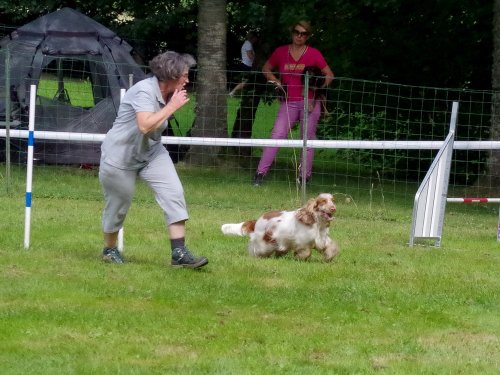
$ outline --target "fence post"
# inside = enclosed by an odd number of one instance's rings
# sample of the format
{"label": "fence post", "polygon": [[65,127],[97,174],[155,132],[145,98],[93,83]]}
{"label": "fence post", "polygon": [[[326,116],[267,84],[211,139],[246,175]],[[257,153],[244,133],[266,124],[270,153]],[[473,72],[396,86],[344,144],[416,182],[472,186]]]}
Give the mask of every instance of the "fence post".
{"label": "fence post", "polygon": [[10,153],[11,155],[10,146],[10,128],[11,112],[10,73],[10,48],[8,47],[6,48],[5,63],[5,78],[6,76],[5,85],[5,110],[6,150],[6,189],[7,193],[10,193],[11,177],[11,160]]}
{"label": "fence post", "polygon": [[302,156],[300,167],[298,170],[299,175],[296,181],[301,181],[302,201],[303,205],[307,200],[307,195],[306,197],[307,189],[306,184],[307,158],[308,129],[309,99],[308,101],[309,83],[309,71],[306,71],[304,78],[304,101],[303,118],[302,135],[303,139]]}

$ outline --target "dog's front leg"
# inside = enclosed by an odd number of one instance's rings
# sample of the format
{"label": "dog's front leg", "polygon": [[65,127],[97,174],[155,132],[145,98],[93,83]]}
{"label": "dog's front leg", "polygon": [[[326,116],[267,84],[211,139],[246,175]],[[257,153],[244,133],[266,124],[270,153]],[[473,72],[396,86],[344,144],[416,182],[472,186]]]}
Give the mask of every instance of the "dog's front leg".
{"label": "dog's front leg", "polygon": [[332,240],[333,239],[328,238],[326,246],[323,253],[324,259],[327,262],[331,261],[334,257],[338,255],[339,251],[338,245],[337,245],[336,241]]}
{"label": "dog's front leg", "polygon": [[304,249],[299,249],[295,250],[295,255],[297,259],[302,260],[307,260],[311,255],[311,249],[309,248],[302,248]]}

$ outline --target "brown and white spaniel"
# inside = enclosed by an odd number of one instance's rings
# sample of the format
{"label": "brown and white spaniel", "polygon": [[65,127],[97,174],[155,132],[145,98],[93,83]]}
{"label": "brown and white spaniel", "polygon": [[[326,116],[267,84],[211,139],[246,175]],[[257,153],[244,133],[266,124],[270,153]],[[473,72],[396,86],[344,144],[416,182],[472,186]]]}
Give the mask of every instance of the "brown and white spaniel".
{"label": "brown and white spaniel", "polygon": [[294,211],[273,211],[265,213],[258,220],[251,220],[235,224],[223,224],[221,229],[224,234],[229,235],[250,236],[250,241],[248,247],[249,254],[258,257],[268,257],[274,255],[283,255],[292,250],[297,258],[304,260],[309,258],[313,248],[322,253],[325,261],[330,261],[338,254],[339,250],[336,242],[329,237],[330,224],[336,211],[336,207],[333,196],[327,193],[323,193],[314,198],[310,199],[304,206]]}

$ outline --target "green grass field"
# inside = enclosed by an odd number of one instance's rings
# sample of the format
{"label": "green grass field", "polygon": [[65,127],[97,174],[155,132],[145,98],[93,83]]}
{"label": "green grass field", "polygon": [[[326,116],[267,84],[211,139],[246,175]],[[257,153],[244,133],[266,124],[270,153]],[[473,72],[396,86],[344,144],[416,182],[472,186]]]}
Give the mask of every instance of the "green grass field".
{"label": "green grass field", "polygon": [[[188,243],[195,253],[208,256],[210,263],[199,271],[170,269],[168,240],[161,213],[148,189],[141,183],[125,225],[125,252],[128,262],[120,266],[105,264],[98,259],[102,247],[100,216],[103,203],[96,170],[44,166],[34,169],[31,248],[23,250],[24,202],[24,168],[13,168],[11,192],[0,190],[0,271],[0,359],[2,374],[456,374],[497,374],[500,363],[500,243],[496,242],[497,206],[448,205],[441,248],[407,246],[411,222],[411,202],[387,198],[383,204],[372,204],[368,196],[355,195],[350,203],[339,194],[337,218],[331,229],[342,250],[335,262],[326,265],[316,253],[309,262],[299,262],[288,256],[280,259],[253,259],[246,254],[246,239],[221,235],[220,224],[254,218],[267,209],[292,209],[301,204],[298,192],[283,182],[271,181],[260,188],[251,188],[238,171],[210,170],[182,165],[177,166],[185,189],[191,217],[188,223]],[[313,185],[308,193],[311,197],[328,187]]]}
{"label": "green grass field", "polygon": [[[87,80],[71,79],[65,77],[63,81],[63,87],[72,106],[91,107],[94,107],[94,102],[91,82]],[[59,84],[56,76],[44,73],[42,76],[37,87],[37,94],[50,99],[54,99],[58,93],[59,88]]]}
{"label": "green grass field", "polygon": [[[96,170],[61,167],[36,166],[34,174],[30,250],[23,249],[25,169],[13,167],[10,188],[6,189],[5,165],[0,165],[0,208],[0,359],[2,374],[387,374],[497,374],[500,363],[500,243],[496,242],[498,206],[448,205],[441,248],[407,246],[411,225],[412,199],[417,184],[382,181],[386,190],[370,188],[371,178],[354,177],[359,171],[349,172],[341,159],[333,161],[328,153],[317,153],[318,172],[327,161],[329,170],[314,180],[308,191],[309,198],[324,190],[337,194],[338,211],[331,235],[340,243],[341,255],[332,263],[326,265],[316,253],[309,262],[298,262],[290,256],[278,259],[253,259],[246,252],[247,239],[222,236],[220,224],[258,217],[264,211],[272,209],[295,209],[302,199],[290,177],[287,160],[261,188],[250,188],[248,168],[194,168],[181,163],[177,166],[189,205],[188,244],[196,254],[208,256],[210,265],[198,271],[170,269],[170,252],[163,217],[149,190],[140,182],[125,227],[125,255],[128,262],[120,267],[100,262],[102,243],[100,223],[103,201]],[[254,138],[269,137],[277,106],[260,105],[255,123]],[[93,104],[85,81],[67,85],[71,104],[87,107]],[[194,100],[176,114],[181,126],[177,134],[184,134],[192,124]],[[53,99],[58,82],[42,82],[38,93]],[[229,133],[240,101],[232,97],[228,101]],[[293,150],[282,150],[283,160],[292,158]]]}

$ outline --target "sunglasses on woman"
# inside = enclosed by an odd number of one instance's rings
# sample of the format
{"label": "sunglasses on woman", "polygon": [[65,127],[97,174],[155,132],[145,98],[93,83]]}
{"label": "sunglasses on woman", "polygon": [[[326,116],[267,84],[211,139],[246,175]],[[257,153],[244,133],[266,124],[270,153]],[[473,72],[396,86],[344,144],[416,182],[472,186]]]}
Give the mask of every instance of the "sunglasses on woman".
{"label": "sunglasses on woman", "polygon": [[301,31],[296,29],[293,29],[293,34],[296,36],[302,37],[306,37],[309,36],[309,32],[306,31],[304,32]]}

